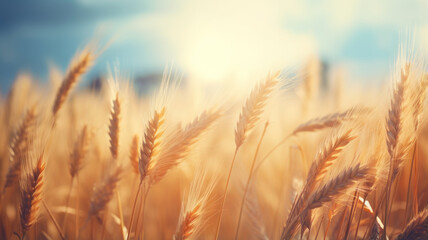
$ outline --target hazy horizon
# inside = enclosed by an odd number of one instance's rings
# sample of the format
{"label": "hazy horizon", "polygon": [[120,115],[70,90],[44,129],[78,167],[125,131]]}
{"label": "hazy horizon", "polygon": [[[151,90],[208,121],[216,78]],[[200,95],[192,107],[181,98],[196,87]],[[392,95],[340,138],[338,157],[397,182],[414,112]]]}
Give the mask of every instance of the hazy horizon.
{"label": "hazy horizon", "polygon": [[180,71],[208,81],[233,75],[243,78],[256,75],[252,72],[243,73],[249,69],[260,72],[273,67],[287,68],[311,55],[315,55],[333,66],[340,66],[348,72],[350,80],[369,81],[387,76],[394,62],[401,39],[407,38],[408,32],[415,33],[418,42],[425,42],[428,37],[428,15],[423,13],[428,6],[425,1],[408,1],[404,4],[397,1],[380,1],[373,3],[366,1],[353,1],[345,2],[331,0],[321,3],[308,0],[300,2],[294,1],[256,1],[245,5],[240,1],[219,1],[211,3],[188,0],[177,6],[169,1],[149,1],[143,4],[138,1],[128,0],[118,3],[111,1],[81,0],[63,1],[43,0],[36,3],[32,1],[8,2],[0,3],[0,92],[7,92],[17,74],[22,71],[28,72],[38,79],[48,78],[49,66],[55,65],[64,72],[76,51],[98,35],[102,41],[115,40],[101,56],[86,78],[91,78],[105,72],[108,65],[119,61],[122,70],[132,76],[142,76],[161,72],[166,64],[173,62]]}

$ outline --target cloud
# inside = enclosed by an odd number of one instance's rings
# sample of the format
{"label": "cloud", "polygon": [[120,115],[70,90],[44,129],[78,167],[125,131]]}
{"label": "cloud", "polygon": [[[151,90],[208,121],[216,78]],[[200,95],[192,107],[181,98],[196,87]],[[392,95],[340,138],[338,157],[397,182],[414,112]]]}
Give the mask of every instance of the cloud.
{"label": "cloud", "polygon": [[264,1],[260,0],[250,1],[234,1],[222,0],[207,2],[188,0],[176,8],[167,8],[149,16],[143,15],[138,19],[127,25],[130,31],[136,26],[140,31],[140,36],[144,37],[151,33],[158,35],[168,45],[175,60],[185,71],[196,78],[208,81],[215,81],[232,77],[236,79],[253,79],[266,74],[268,70],[280,69],[286,66],[300,61],[315,51],[316,45],[311,36],[290,31],[284,28],[282,21],[282,11],[278,7],[282,3],[278,1]]}

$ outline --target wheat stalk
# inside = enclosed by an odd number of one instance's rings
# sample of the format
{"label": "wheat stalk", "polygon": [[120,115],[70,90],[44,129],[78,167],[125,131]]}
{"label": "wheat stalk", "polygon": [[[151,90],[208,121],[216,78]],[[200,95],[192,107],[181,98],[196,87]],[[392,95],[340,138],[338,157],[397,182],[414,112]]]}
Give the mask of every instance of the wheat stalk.
{"label": "wheat stalk", "polygon": [[43,159],[43,152],[37,161],[37,165],[30,174],[26,176],[23,180],[21,188],[21,206],[20,210],[21,224],[21,228],[23,235],[36,223],[39,213],[40,203],[42,199],[42,195],[44,182],[45,163]]}
{"label": "wheat stalk", "polygon": [[[90,132],[89,134],[87,125],[84,125],[77,140],[75,142],[72,153],[70,155],[69,171],[71,176],[71,181],[69,186],[69,190],[67,195],[66,206],[69,207],[71,193],[74,182],[75,176],[76,178],[79,172],[82,168],[82,161],[85,157],[88,151],[90,139]],[[65,225],[67,221],[68,214],[66,212],[61,226],[65,226]],[[77,214],[76,217],[77,219]]]}
{"label": "wheat stalk", "polygon": [[[121,111],[121,102],[119,96],[119,92],[116,92],[115,98],[113,99],[109,122],[109,134],[110,150],[113,160],[118,160],[119,148],[120,125]],[[124,223],[123,212],[121,204],[120,196],[115,185],[114,190],[117,202],[117,207],[119,215],[121,229],[125,228],[124,227]],[[118,175],[122,171],[121,167],[118,167]],[[124,231],[121,231],[123,240],[125,238]]]}
{"label": "wheat stalk", "polygon": [[247,181],[244,187],[244,191],[240,207],[237,229],[236,231],[235,238],[237,240],[239,236],[240,225],[244,207],[246,204],[247,195],[251,182],[251,180],[253,176],[255,163],[257,158],[260,147],[266,132],[269,123],[268,120],[265,124],[263,131],[257,146],[256,149],[254,157],[251,165],[250,170]]}
{"label": "wheat stalk", "polygon": [[[264,216],[263,211],[260,205],[255,187],[256,186],[250,182],[248,189],[245,204],[244,212],[246,213],[247,219],[246,217],[248,228],[246,228],[252,232],[249,232],[250,236],[254,237],[254,239],[264,240],[268,240],[269,238],[267,235],[266,228],[263,216]],[[237,229],[237,236],[239,233]]]}
{"label": "wheat stalk", "polygon": [[261,116],[264,110],[264,107],[269,96],[272,92],[279,81],[278,78],[280,71],[272,75],[269,74],[264,81],[258,84],[252,91],[241,110],[235,131],[235,150],[229,170],[226,181],[226,185],[222,197],[222,202],[220,211],[220,215],[217,224],[217,228],[215,236],[216,240],[218,237],[221,225],[221,222],[226,195],[229,184],[230,178],[238,151],[240,147],[244,142],[246,138],[250,131],[255,127]]}
{"label": "wheat stalk", "polygon": [[59,89],[58,89],[52,110],[53,116],[56,116],[68,96],[70,91],[79,80],[81,76],[89,69],[95,59],[95,54],[88,49],[84,49],[83,51],[77,54],[75,58],[71,62],[67,74],[66,74],[62,83]]}

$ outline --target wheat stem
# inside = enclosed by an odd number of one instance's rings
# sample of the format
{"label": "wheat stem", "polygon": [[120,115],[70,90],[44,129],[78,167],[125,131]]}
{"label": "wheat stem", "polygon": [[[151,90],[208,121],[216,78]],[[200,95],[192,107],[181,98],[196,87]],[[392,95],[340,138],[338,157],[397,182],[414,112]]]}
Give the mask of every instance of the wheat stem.
{"label": "wheat stem", "polygon": [[67,221],[68,213],[68,209],[70,201],[71,194],[74,181],[74,177],[72,177],[72,179],[70,183],[67,195],[66,205],[66,209],[67,209],[65,213],[64,212],[64,217],[61,225],[64,229],[66,225],[65,225]]}
{"label": "wheat stem", "polygon": [[42,199],[42,203],[45,208],[47,211],[50,218],[54,224],[55,227],[60,235],[61,239],[65,240],[65,237],[58,223],[55,219],[51,211],[44,200],[45,199]]}
{"label": "wheat stem", "polygon": [[[141,233],[143,237],[144,240],[144,227],[145,213],[147,198],[150,188],[150,186],[148,186],[143,198],[142,207],[142,212],[141,214],[142,218],[141,229],[137,231],[137,238],[141,237],[140,236]],[[138,229],[139,215],[138,214],[136,224]]]}
{"label": "wheat stem", "polygon": [[222,202],[220,208],[220,215],[218,218],[216,225],[216,229],[215,238],[213,239],[218,239],[219,232],[221,224],[221,220],[222,218],[225,201],[226,196],[232,171],[237,154],[237,153],[239,149],[238,146],[235,150],[232,160],[229,170],[224,191],[222,195]]}
{"label": "wheat stem", "polygon": [[244,192],[241,203],[239,214],[238,223],[235,236],[235,240],[238,239],[241,220],[244,206],[245,206],[245,202],[247,194],[251,179],[252,179],[254,167],[258,154],[260,147],[266,132],[269,122],[266,122],[261,136],[257,146],[256,149],[253,159],[248,178],[246,183]]}
{"label": "wheat stem", "polygon": [[136,205],[137,201],[142,185],[142,181],[141,180],[138,186],[138,188],[134,201],[131,213],[130,221],[128,227],[128,231],[129,229],[128,233],[127,240],[129,240],[129,238],[132,232],[132,227],[133,219],[135,212]]}

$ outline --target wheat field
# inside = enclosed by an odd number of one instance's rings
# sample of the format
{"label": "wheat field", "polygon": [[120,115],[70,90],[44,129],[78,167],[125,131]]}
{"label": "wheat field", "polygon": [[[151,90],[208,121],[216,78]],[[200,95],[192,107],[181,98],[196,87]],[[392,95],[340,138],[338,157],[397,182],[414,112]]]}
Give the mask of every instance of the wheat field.
{"label": "wheat field", "polygon": [[319,61],[310,59],[295,78],[283,71],[268,72],[252,86],[204,99],[205,91],[182,83],[167,68],[161,83],[152,95],[139,96],[130,80],[117,69],[108,74],[99,89],[87,88],[78,85],[95,63],[102,51],[90,46],[77,52],[64,74],[52,74],[48,82],[37,82],[28,74],[19,74],[7,96],[1,96],[0,175],[1,191],[0,210],[0,239],[428,239],[428,212],[425,208],[428,201],[428,165],[426,148],[428,135],[425,106],[428,78],[424,57],[414,50],[403,48],[396,60],[388,82],[381,86],[364,86],[341,79],[327,79],[328,86],[322,86]]}

